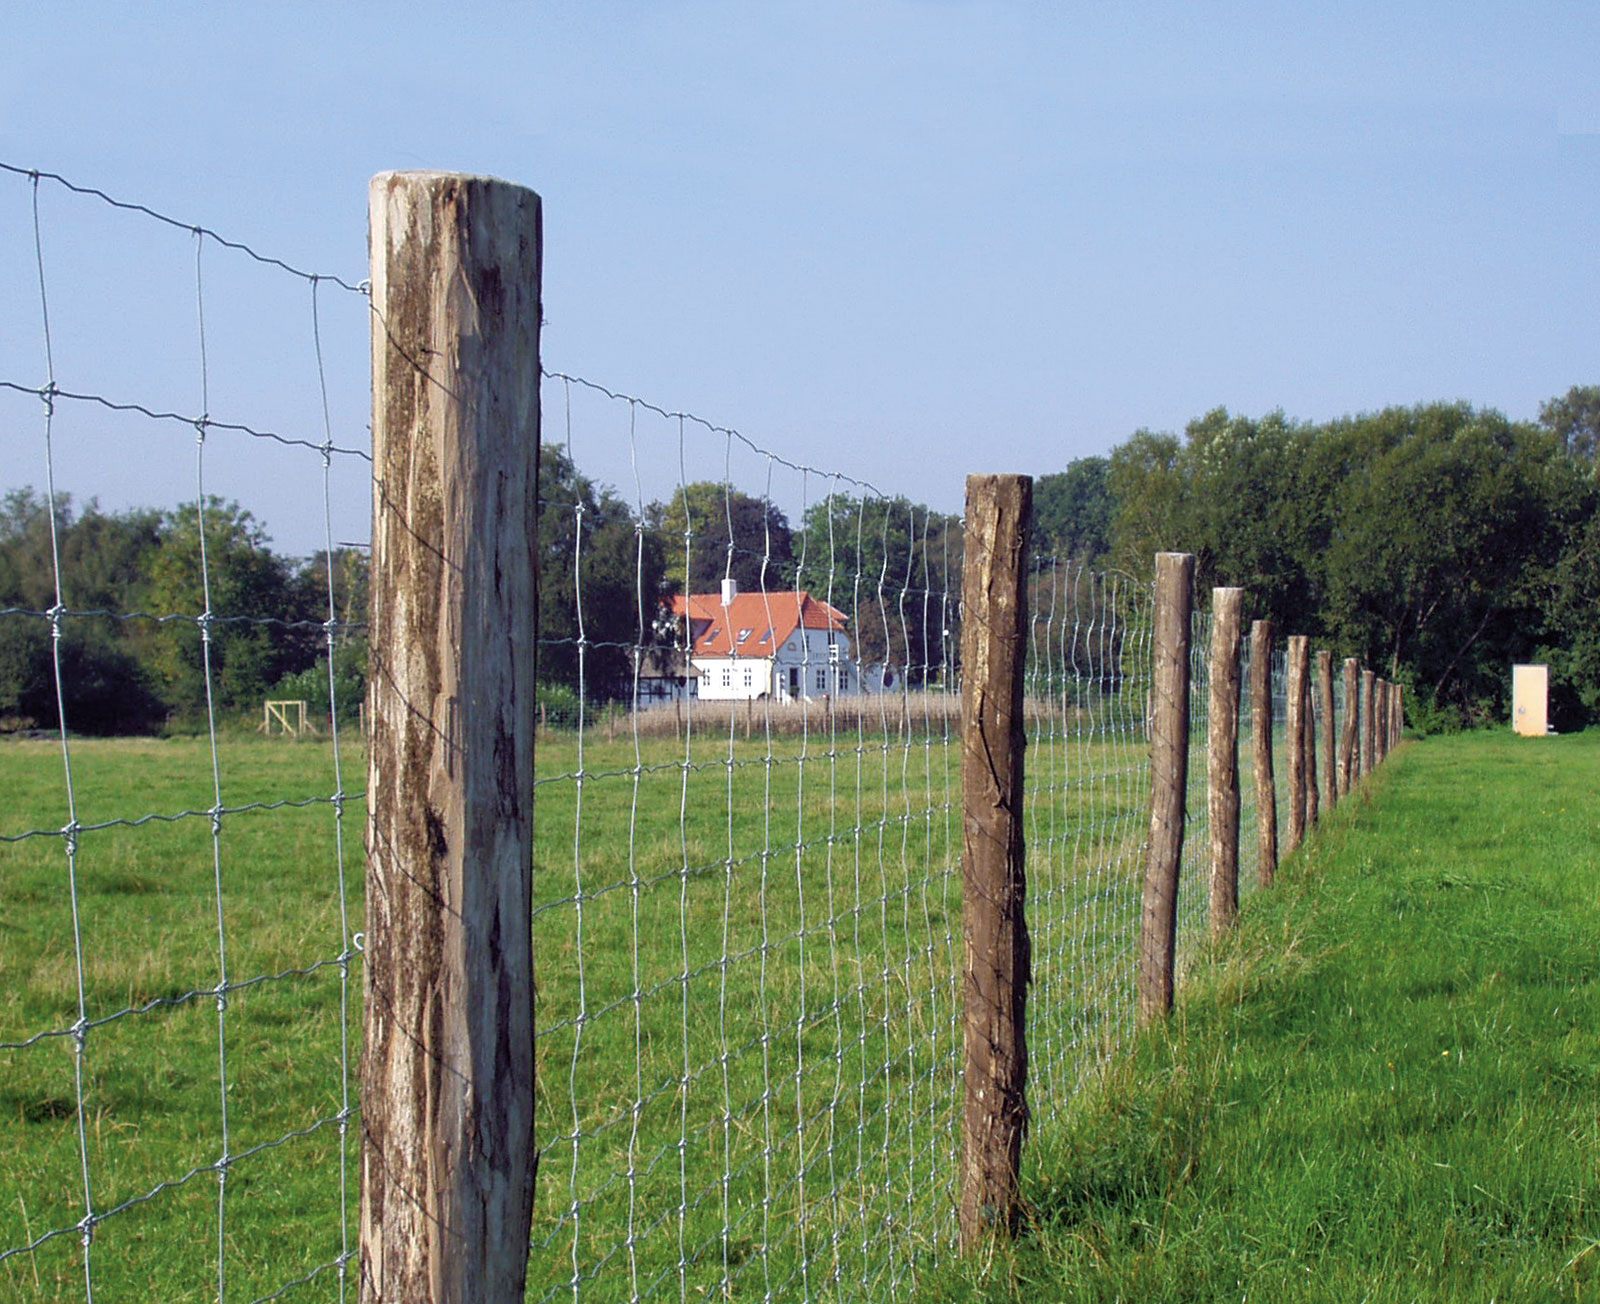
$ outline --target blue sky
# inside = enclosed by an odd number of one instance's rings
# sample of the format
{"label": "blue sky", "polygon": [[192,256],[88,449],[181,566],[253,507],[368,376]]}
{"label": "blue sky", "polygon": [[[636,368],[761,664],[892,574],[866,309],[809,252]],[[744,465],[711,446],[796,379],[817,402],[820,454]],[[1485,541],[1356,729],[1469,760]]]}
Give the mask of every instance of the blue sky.
{"label": "blue sky", "polygon": [[[1052,472],[1143,427],[1174,430],[1213,407],[1318,420],[1395,403],[1462,398],[1524,419],[1572,384],[1598,382],[1596,303],[1600,303],[1600,5],[1543,3],[1237,4],[816,3],[591,3],[412,5],[20,4],[0,6],[10,54],[0,72],[0,161],[52,171],[200,224],[319,273],[365,276],[365,184],[378,170],[421,167],[492,173],[540,191],[546,210],[545,364],[739,429],[767,449],[956,511],[967,471]],[[40,193],[57,383],[186,413],[199,406],[194,241],[58,194]],[[307,288],[205,249],[202,260],[210,414],[322,437]],[[194,439],[77,412],[57,417],[61,486],[114,506],[194,497]],[[285,549],[305,553],[321,541],[320,462],[208,444],[204,484],[253,508]],[[41,384],[44,367],[28,185],[0,183],[0,380]],[[579,463],[632,498],[665,497],[677,473],[675,427],[611,411],[578,410],[573,439]],[[360,302],[322,288],[318,320],[338,442],[365,442],[366,322]],[[39,403],[0,401],[0,487],[42,482]],[[336,534],[365,538],[365,489],[351,466],[334,483]],[[714,439],[685,458],[690,479],[719,476],[725,464]],[[818,486],[780,477],[771,490],[792,513]],[[733,469],[743,488],[764,489],[760,459]],[[547,410],[547,438],[565,437],[565,411]]]}

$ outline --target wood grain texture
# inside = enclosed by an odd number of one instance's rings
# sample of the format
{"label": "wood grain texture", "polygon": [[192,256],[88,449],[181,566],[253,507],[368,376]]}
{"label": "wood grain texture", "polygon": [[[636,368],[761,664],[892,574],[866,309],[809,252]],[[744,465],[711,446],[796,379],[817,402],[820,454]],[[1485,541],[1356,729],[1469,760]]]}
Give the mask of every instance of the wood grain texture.
{"label": "wood grain texture", "polygon": [[1288,804],[1288,818],[1282,854],[1291,854],[1302,844],[1306,830],[1307,803],[1306,742],[1306,720],[1308,700],[1309,638],[1303,635],[1291,635],[1287,641],[1286,674],[1286,733]]}
{"label": "wood grain texture", "polygon": [[1208,821],[1210,836],[1210,923],[1213,936],[1222,936],[1237,923],[1239,894],[1238,877],[1241,795],[1238,759],[1238,743],[1241,697],[1241,635],[1244,589],[1219,587],[1213,590],[1212,631],[1209,659],[1208,744]]}
{"label": "wood grain texture", "polygon": [[1317,651],[1315,659],[1317,688],[1323,725],[1320,735],[1322,758],[1321,770],[1324,808],[1331,810],[1338,800],[1337,765],[1337,738],[1333,657],[1331,650],[1323,649]]}
{"label": "wood grain texture", "polygon": [[1172,1008],[1175,979],[1175,949],[1179,877],[1185,829],[1190,722],[1192,590],[1195,558],[1190,554],[1159,553],[1156,560],[1152,685],[1150,712],[1152,788],[1150,826],[1142,899],[1139,987],[1139,1018],[1145,1024],[1165,1017]]}
{"label": "wood grain texture", "polygon": [[1359,777],[1360,683],[1360,667],[1358,658],[1348,656],[1343,663],[1343,674],[1345,711],[1340,734],[1340,747],[1338,765],[1338,786],[1341,799],[1348,794],[1355,779]]}
{"label": "wood grain texture", "polygon": [[371,187],[374,510],[372,585],[365,1039],[362,1060],[361,1300],[500,1304],[524,1298],[535,1172],[531,907],[536,617],[536,485],[539,432],[540,200],[532,192],[490,179],[433,173],[385,173]]}
{"label": "wood grain texture", "polygon": [[1026,884],[1023,830],[1024,670],[1028,627],[1027,552],[1032,513],[1032,478],[1014,475],[974,476],[967,479],[962,621],[962,704],[964,1012],[965,1087],[959,1231],[963,1252],[973,1250],[995,1233],[1009,1235],[1018,1224],[1021,1147],[1028,1125],[1025,1013],[1031,971],[1030,942],[1025,913]]}
{"label": "wood grain texture", "polygon": [[1360,774],[1364,777],[1372,771],[1375,762],[1376,728],[1375,710],[1376,702],[1376,673],[1364,668],[1361,673],[1361,715]]}
{"label": "wood grain texture", "polygon": [[1270,886],[1274,880],[1278,864],[1278,824],[1275,776],[1273,758],[1273,673],[1274,627],[1272,620],[1254,620],[1251,632],[1251,689],[1253,769],[1258,827],[1258,881],[1261,886]]}

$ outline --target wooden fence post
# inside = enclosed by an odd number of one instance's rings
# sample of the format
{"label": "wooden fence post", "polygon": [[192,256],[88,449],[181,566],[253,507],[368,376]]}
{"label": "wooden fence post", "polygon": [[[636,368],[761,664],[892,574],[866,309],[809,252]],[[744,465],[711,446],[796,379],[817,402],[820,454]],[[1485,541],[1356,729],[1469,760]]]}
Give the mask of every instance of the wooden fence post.
{"label": "wooden fence post", "polygon": [[1375,672],[1364,668],[1361,673],[1361,720],[1362,726],[1360,750],[1360,774],[1364,777],[1370,773],[1374,765],[1376,733],[1374,712],[1375,706]]}
{"label": "wooden fence post", "polygon": [[1397,682],[1394,687],[1393,718],[1394,738],[1396,745],[1402,739],[1404,723],[1403,698],[1403,686]]}
{"label": "wooden fence post", "polygon": [[1375,763],[1381,764],[1388,751],[1389,721],[1388,703],[1389,697],[1387,680],[1380,676],[1375,682],[1375,722],[1376,728],[1375,753]]}
{"label": "wooden fence post", "polygon": [[1208,820],[1210,836],[1210,919],[1213,936],[1222,936],[1236,923],[1238,912],[1238,872],[1240,820],[1240,783],[1238,761],[1241,653],[1240,642],[1244,592],[1242,588],[1214,587],[1209,682],[1208,784]]}
{"label": "wooden fence post", "polygon": [[532,191],[488,178],[420,172],[379,174],[370,189],[374,488],[365,969],[360,1232],[360,1300],[521,1302],[527,1270],[535,1173],[531,901],[534,744],[541,207]]}
{"label": "wooden fence post", "polygon": [[1306,657],[1304,721],[1306,808],[1306,827],[1307,833],[1320,817],[1320,805],[1318,763],[1317,697],[1312,672],[1312,662],[1308,637]]}
{"label": "wooden fence post", "polygon": [[1028,628],[1026,561],[1032,510],[1032,478],[1016,474],[967,477],[962,620],[963,929],[965,944],[964,1011],[965,1089],[959,1231],[963,1251],[970,1251],[992,1234],[1014,1232],[1018,1216],[1021,1144],[1027,1128],[1025,1006],[1031,971],[1026,917],[1023,821],[1024,667]]}
{"label": "wooden fence post", "polygon": [[1359,698],[1359,662],[1357,658],[1346,657],[1343,664],[1344,702],[1344,717],[1340,737],[1340,748],[1338,766],[1338,788],[1340,799],[1349,794],[1355,776],[1358,762]]}
{"label": "wooden fence post", "polygon": [[1288,824],[1283,850],[1286,855],[1292,853],[1303,841],[1306,825],[1306,782],[1305,765],[1307,750],[1305,745],[1309,638],[1303,635],[1291,635],[1287,641],[1286,749],[1288,754]]}
{"label": "wooden fence post", "polygon": [[1153,661],[1150,710],[1152,798],[1147,860],[1143,889],[1139,985],[1139,1014],[1142,1024],[1164,1017],[1172,1008],[1175,980],[1175,951],[1179,876],[1184,836],[1190,724],[1190,659],[1194,558],[1191,554],[1159,553],[1156,558]]}
{"label": "wooden fence post", "polygon": [[1265,619],[1253,621],[1251,633],[1251,682],[1253,766],[1258,829],[1258,883],[1264,887],[1273,883],[1278,862],[1276,788],[1273,760],[1273,621]]}
{"label": "wooden fence post", "polygon": [[1337,737],[1333,672],[1333,656],[1330,650],[1323,649],[1316,652],[1317,686],[1324,726],[1321,734],[1324,808],[1330,810],[1336,805],[1338,798],[1337,767]]}

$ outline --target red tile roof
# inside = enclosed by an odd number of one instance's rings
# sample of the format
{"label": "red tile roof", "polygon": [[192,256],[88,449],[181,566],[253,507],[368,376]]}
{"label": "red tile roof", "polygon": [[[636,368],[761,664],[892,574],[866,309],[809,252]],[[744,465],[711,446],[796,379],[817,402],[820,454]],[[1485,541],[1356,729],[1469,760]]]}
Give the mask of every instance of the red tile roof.
{"label": "red tile roof", "polygon": [[673,616],[689,616],[693,655],[712,657],[744,656],[771,657],[798,628],[843,632],[847,617],[829,604],[812,598],[807,591],[764,593],[740,593],[726,609],[719,594],[675,595],[670,603]]}

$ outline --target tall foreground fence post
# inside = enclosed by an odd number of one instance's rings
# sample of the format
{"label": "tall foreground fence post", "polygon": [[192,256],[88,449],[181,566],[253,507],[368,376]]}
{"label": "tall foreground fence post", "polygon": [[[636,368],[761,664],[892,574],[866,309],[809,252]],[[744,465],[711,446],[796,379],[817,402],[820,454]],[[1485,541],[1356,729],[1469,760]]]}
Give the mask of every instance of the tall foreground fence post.
{"label": "tall foreground fence post", "polygon": [[1213,588],[1213,617],[1209,674],[1208,795],[1208,821],[1210,833],[1210,918],[1213,935],[1221,936],[1235,924],[1238,914],[1238,871],[1241,798],[1238,759],[1241,654],[1240,645],[1244,591],[1240,588]]}
{"label": "tall foreground fence post", "polygon": [[967,478],[962,616],[962,758],[964,858],[963,929],[965,945],[964,1010],[965,1089],[959,1231],[963,1252],[976,1247],[992,1232],[1014,1232],[1018,1216],[1021,1144],[1028,1125],[1025,1023],[1026,989],[1031,977],[1029,938],[1025,914],[1025,867],[1023,834],[1024,674],[1028,624],[1026,559],[1032,511],[1032,479],[1016,475],[973,476]]}
{"label": "tall foreground fence post", "polygon": [[1303,720],[1303,740],[1305,751],[1304,773],[1306,800],[1305,824],[1307,835],[1320,816],[1320,800],[1318,766],[1318,700],[1312,673],[1312,662],[1308,637],[1307,642],[1305,679],[1305,698]]}
{"label": "tall foreground fence post", "polygon": [[1276,783],[1273,764],[1273,621],[1263,618],[1253,622],[1251,634],[1251,681],[1253,766],[1258,827],[1258,881],[1261,886],[1270,886],[1274,879],[1278,862]]}
{"label": "tall foreground fence post", "polygon": [[1184,836],[1190,724],[1190,653],[1194,558],[1191,554],[1161,553],[1156,556],[1152,698],[1149,709],[1152,795],[1147,861],[1143,889],[1139,985],[1139,1016],[1142,1024],[1164,1017],[1172,1008],[1175,980],[1175,953],[1179,874]]}
{"label": "tall foreground fence post", "polygon": [[492,179],[433,173],[385,173],[371,187],[374,516],[373,533],[365,1043],[362,1058],[361,1300],[519,1302],[524,1296],[535,1176],[531,904],[536,612],[536,480],[539,432],[541,208],[533,192]]}
{"label": "tall foreground fence post", "polygon": [[1285,854],[1291,853],[1302,843],[1306,829],[1306,717],[1309,637],[1302,635],[1292,635],[1287,639],[1286,694],[1286,747],[1288,755],[1288,826],[1283,849]]}

